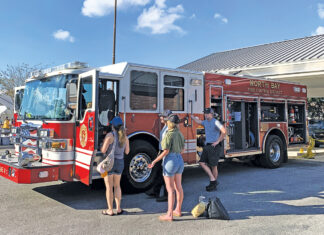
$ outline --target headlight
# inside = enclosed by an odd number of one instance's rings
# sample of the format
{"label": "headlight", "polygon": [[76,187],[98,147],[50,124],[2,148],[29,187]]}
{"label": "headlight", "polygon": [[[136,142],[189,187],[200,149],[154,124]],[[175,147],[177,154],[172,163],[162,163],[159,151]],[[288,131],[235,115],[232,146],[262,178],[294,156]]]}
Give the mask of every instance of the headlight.
{"label": "headlight", "polygon": [[55,141],[51,142],[51,148],[57,150],[66,150],[67,145],[66,141],[59,140],[61,141]]}
{"label": "headlight", "polygon": [[54,130],[52,129],[41,129],[39,133],[39,136],[42,138],[46,137],[50,137],[53,138],[54,136]]}

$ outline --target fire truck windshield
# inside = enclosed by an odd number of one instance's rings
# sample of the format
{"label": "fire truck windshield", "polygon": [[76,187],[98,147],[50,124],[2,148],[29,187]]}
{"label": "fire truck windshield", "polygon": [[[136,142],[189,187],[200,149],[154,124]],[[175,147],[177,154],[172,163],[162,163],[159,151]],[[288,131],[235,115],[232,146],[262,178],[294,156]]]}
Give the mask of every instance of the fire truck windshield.
{"label": "fire truck windshield", "polygon": [[32,81],[26,83],[24,95],[19,113],[19,118],[29,120],[43,119],[52,120],[67,120],[71,118],[70,113],[66,106],[66,84],[68,80],[67,77],[69,75],[58,75],[50,77]]}

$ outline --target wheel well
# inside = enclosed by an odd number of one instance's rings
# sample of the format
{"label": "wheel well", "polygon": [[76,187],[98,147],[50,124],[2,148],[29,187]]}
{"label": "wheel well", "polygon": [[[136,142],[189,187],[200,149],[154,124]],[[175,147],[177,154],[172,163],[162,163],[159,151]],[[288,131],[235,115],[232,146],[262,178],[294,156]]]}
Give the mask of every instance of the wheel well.
{"label": "wheel well", "polygon": [[147,141],[147,142],[151,143],[154,148],[159,149],[159,141],[157,139],[150,135],[143,133],[139,134],[138,134],[131,137],[129,139],[130,142],[140,139],[141,140]]}
{"label": "wheel well", "polygon": [[275,135],[279,137],[282,141],[284,150],[284,161],[282,162],[287,162],[288,160],[287,148],[287,144],[286,139],[282,131],[278,129],[272,129],[266,136],[266,138],[263,143],[263,154],[265,151],[265,145],[267,138],[269,138],[270,135]]}

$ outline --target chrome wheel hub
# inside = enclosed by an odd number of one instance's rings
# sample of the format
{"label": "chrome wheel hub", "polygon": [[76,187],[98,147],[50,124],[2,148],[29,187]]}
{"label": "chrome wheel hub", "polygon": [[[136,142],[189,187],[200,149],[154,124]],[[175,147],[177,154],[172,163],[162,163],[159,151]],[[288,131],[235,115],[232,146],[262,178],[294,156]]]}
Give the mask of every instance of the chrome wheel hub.
{"label": "chrome wheel hub", "polygon": [[270,148],[270,158],[272,162],[277,162],[280,158],[281,150],[280,152],[280,147],[278,143],[271,143]]}
{"label": "chrome wheel hub", "polygon": [[129,172],[132,179],[136,182],[140,183],[146,181],[149,177],[151,173],[152,169],[149,169],[148,166],[151,162],[151,160],[149,156],[147,154],[143,153],[138,153],[138,154],[134,156],[131,160],[129,167]]}

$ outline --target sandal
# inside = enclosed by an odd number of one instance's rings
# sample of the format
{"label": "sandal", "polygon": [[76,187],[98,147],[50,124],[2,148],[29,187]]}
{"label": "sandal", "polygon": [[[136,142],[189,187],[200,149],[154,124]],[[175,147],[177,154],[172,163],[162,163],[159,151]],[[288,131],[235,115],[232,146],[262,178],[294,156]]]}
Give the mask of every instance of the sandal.
{"label": "sandal", "polygon": [[183,215],[180,213],[176,213],[178,212],[173,211],[173,216],[176,217],[181,217]]}
{"label": "sandal", "polygon": [[124,209],[123,211],[122,208],[120,212],[117,211],[116,215],[120,215],[124,213]]}
{"label": "sandal", "polygon": [[108,212],[108,210],[103,210],[102,213],[104,215],[114,216],[114,213],[113,212],[111,213]]}
{"label": "sandal", "polygon": [[164,216],[159,216],[159,220],[162,221],[172,222],[174,220],[171,218],[166,217],[166,215],[162,215]]}

